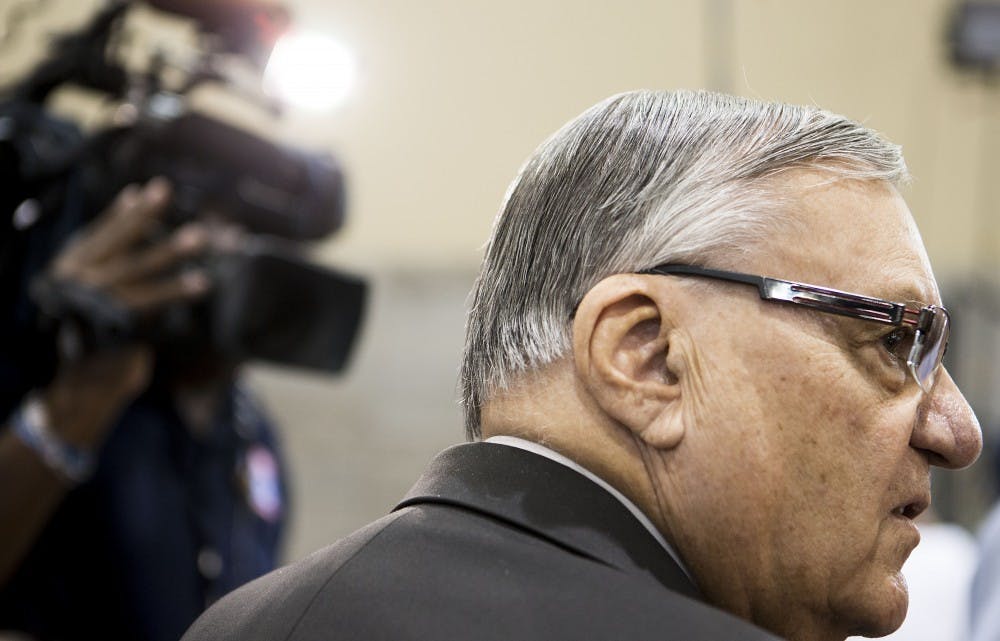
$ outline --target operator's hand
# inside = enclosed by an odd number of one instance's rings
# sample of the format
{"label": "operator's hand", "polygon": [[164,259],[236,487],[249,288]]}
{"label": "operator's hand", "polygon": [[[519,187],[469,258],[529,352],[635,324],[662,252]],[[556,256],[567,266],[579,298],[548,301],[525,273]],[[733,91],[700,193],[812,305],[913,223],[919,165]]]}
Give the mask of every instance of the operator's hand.
{"label": "operator's hand", "polygon": [[[195,268],[179,269],[183,260],[205,249],[207,241],[205,230],[196,224],[190,224],[155,242],[149,240],[170,198],[170,187],[166,180],[157,177],[143,187],[127,186],[103,213],[82,230],[54,259],[50,273],[56,279],[73,282],[102,292],[137,314],[153,313],[172,303],[200,297],[209,290],[209,280],[206,274]],[[94,351],[60,364],[55,378],[43,395],[52,428],[66,441],[80,447],[93,448],[99,446],[118,413],[147,386],[153,363],[153,351],[150,345],[135,344]]]}

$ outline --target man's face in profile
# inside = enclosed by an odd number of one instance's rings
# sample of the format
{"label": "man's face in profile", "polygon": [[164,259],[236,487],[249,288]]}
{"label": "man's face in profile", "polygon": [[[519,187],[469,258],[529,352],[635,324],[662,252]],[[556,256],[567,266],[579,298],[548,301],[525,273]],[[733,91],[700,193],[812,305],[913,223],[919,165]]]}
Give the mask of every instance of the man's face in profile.
{"label": "man's face in profile", "polygon": [[[668,465],[687,467],[690,487],[669,487],[686,506],[673,537],[709,600],[793,639],[840,639],[852,634],[885,635],[903,623],[908,597],[900,568],[920,539],[913,520],[930,502],[929,466],[963,467],[975,460],[982,446],[976,418],[947,373],[941,368],[931,391],[924,394],[891,349],[895,327],[762,301],[746,286],[701,282],[687,284],[704,312],[690,326],[685,402],[686,440]],[[896,189],[886,183],[834,180],[826,173],[798,171],[783,176],[796,224],[786,227],[738,262],[740,271],[825,286],[894,301],[941,305],[939,292],[909,210]]]}

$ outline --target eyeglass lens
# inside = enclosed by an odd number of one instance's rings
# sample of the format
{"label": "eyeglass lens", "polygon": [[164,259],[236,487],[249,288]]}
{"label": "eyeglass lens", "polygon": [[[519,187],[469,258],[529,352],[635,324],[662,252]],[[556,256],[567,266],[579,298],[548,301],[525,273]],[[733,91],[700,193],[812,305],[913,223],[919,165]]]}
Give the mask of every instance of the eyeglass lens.
{"label": "eyeglass lens", "polygon": [[943,358],[949,335],[949,324],[947,312],[939,308],[932,308],[932,317],[930,325],[921,343],[920,350],[915,362],[911,365],[912,371],[919,384],[925,391],[929,389],[933,383],[934,375]]}

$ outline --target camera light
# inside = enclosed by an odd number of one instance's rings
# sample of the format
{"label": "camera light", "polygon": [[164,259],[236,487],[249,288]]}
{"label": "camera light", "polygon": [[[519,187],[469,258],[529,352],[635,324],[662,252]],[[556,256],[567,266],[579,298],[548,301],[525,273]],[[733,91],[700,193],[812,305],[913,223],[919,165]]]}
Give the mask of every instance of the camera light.
{"label": "camera light", "polygon": [[264,72],[264,90],[291,105],[313,110],[329,109],[339,104],[349,94],[355,80],[356,68],[354,59],[350,51],[339,42],[329,37],[317,34],[291,32],[281,37],[274,46]]}

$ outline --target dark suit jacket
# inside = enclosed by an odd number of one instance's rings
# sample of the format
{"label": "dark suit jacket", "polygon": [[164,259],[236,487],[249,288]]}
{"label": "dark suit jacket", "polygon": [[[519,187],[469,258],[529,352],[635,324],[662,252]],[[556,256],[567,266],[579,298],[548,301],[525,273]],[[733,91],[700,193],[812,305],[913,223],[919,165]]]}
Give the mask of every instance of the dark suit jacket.
{"label": "dark suit jacket", "polygon": [[698,592],[654,538],[615,497],[576,471],[539,455],[500,444],[476,443],[456,446],[442,452],[396,509],[389,515],[309,557],[255,581],[224,598],[199,619],[186,634],[184,641],[364,639],[408,640],[463,639],[489,640],[562,639],[717,641],[774,641],[775,637],[699,601]]}

